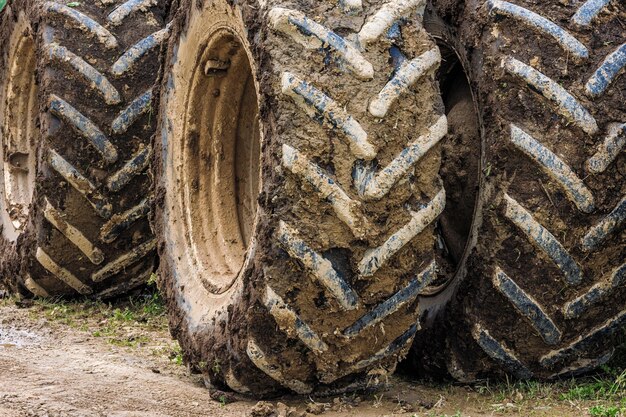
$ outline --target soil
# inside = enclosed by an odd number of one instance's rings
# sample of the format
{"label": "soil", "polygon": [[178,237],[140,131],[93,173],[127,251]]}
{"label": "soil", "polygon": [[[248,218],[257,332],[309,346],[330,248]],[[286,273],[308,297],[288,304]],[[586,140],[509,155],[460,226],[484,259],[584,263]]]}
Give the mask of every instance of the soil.
{"label": "soil", "polygon": [[[395,376],[390,378],[387,388],[377,392],[357,394],[347,397],[284,397],[262,402],[228,393],[211,392],[205,388],[199,375],[190,375],[181,363],[171,359],[177,345],[170,337],[165,326],[149,326],[140,321],[127,323],[116,329],[117,340],[138,340],[143,342],[130,346],[111,343],[113,339],[101,336],[109,320],[94,314],[85,320],[75,321],[62,314],[67,307],[51,304],[17,305],[11,300],[0,301],[0,416],[200,416],[270,416],[311,417],[317,412],[328,417],[365,416],[489,416],[493,415],[584,416],[592,401],[558,401],[556,391],[535,399],[528,397],[528,393],[494,387],[468,387],[417,383]],[[81,305],[76,303],[76,310],[81,312]]]}

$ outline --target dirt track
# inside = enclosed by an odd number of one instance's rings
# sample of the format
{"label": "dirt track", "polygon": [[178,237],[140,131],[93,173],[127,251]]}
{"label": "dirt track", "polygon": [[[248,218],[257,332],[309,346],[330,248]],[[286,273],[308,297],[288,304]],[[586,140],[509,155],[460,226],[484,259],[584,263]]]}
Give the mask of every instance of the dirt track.
{"label": "dirt track", "polygon": [[[95,314],[89,305],[75,304],[67,305],[37,304],[23,308],[16,307],[13,301],[0,301],[0,416],[220,416],[291,417],[312,416],[304,411],[324,410],[321,415],[325,417],[423,416],[427,417],[454,416],[526,415],[549,416],[587,416],[591,402],[557,401],[553,398],[559,393],[543,393],[541,398],[534,399],[526,392],[493,388],[486,394],[480,390],[466,387],[419,385],[393,377],[388,389],[377,393],[346,397],[313,399],[292,397],[276,399],[268,404],[271,412],[265,414],[255,401],[218,394],[214,401],[199,377],[188,373],[175,357],[177,346],[169,337],[161,315],[154,316],[159,325],[146,324],[144,318],[134,321],[128,320],[127,310],[115,309],[108,317]],[[296,409],[289,414],[279,412],[278,401]]]}
{"label": "dirt track", "polygon": [[[220,404],[210,400],[205,390],[189,379],[185,380],[181,366],[173,367],[163,359],[126,354],[123,348],[117,348],[71,328],[51,328],[43,320],[31,321],[26,311],[5,307],[2,311],[3,322],[0,332],[0,398],[0,416],[105,415],[117,416],[162,415],[220,415]],[[233,412],[241,414],[245,407],[233,406]]]}

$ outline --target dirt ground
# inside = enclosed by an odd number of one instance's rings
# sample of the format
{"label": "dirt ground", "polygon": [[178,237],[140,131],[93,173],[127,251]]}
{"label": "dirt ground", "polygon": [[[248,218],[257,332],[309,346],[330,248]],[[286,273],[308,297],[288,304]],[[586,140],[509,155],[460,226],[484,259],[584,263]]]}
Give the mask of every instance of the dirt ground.
{"label": "dirt ground", "polygon": [[558,384],[516,383],[494,385],[462,386],[422,383],[402,377],[391,377],[388,387],[378,392],[328,398],[284,397],[263,403],[225,393],[210,394],[199,377],[188,372],[182,361],[178,344],[169,337],[162,305],[158,296],[146,295],[116,305],[88,302],[79,303],[17,302],[13,299],[0,300],[0,416],[211,416],[298,417],[318,414],[326,417],[373,416],[439,417],[448,416],[621,416],[625,409],[624,397],[626,384],[621,381],[597,379],[564,382]]}

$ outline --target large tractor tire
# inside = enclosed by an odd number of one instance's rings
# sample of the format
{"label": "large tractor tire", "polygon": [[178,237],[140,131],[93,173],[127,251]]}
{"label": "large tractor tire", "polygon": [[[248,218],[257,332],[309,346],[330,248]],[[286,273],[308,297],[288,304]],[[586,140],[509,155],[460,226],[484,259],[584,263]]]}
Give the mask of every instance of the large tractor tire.
{"label": "large tractor tire", "polygon": [[0,114],[2,142],[0,188],[0,214],[2,218],[1,259],[1,276],[14,290],[39,296],[72,296],[76,295],[113,296],[144,283],[155,267],[155,241],[148,222],[151,182],[147,169],[151,156],[150,142],[157,121],[151,106],[153,85],[158,71],[160,42],[167,38],[169,29],[164,26],[165,1],[83,1],[75,3],[30,0],[10,2],[2,15],[0,55]]}
{"label": "large tractor tire", "polygon": [[508,374],[518,378],[548,379],[590,371],[607,361],[623,337],[626,326],[626,250],[624,226],[626,219],[626,107],[624,100],[626,77],[621,73],[626,65],[626,39],[623,26],[626,10],[622,2],[598,1],[503,1],[434,2],[436,11],[455,28],[466,55],[483,121],[484,139],[482,210],[475,247],[467,263],[468,275],[458,286],[448,315],[447,368],[460,381],[472,381],[486,377]]}
{"label": "large tractor tire", "polygon": [[161,96],[161,138],[155,150],[157,191],[156,226],[159,243],[161,286],[167,299],[173,335],[180,341],[186,361],[202,371],[212,385],[261,396],[288,390],[298,393],[329,392],[374,383],[395,368],[397,360],[405,355],[417,330],[417,296],[436,278],[434,225],[445,204],[445,193],[439,178],[440,142],[448,128],[434,77],[440,59],[437,47],[420,25],[423,0],[368,1],[266,1],[182,0],[170,43]]}

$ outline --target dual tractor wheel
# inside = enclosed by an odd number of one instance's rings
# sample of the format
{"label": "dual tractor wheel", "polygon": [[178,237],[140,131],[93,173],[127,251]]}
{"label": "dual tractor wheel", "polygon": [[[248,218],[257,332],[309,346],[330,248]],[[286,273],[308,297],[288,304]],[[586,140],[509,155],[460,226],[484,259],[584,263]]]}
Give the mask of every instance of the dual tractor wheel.
{"label": "dual tractor wheel", "polygon": [[154,270],[156,242],[147,221],[152,202],[150,177],[147,172],[152,153],[150,141],[157,123],[151,105],[158,68],[160,45],[167,37],[165,1],[85,2],[78,4],[39,0],[10,1],[1,16],[0,75],[0,137],[1,141],[0,214],[2,218],[0,275],[16,291],[43,296],[76,295],[114,296],[142,284]]}
{"label": "dual tractor wheel", "polygon": [[[548,2],[381,0],[240,1],[212,0],[86,2],[77,7],[34,0],[9,5],[2,16],[2,27],[11,40],[1,46],[0,105],[2,150],[2,276],[14,289],[41,296],[83,294],[110,296],[140,285],[155,267],[155,248],[159,255],[160,285],[169,308],[171,330],[183,348],[185,359],[214,385],[261,396],[287,390],[302,394],[355,389],[380,382],[411,349],[412,362],[419,370],[441,368],[462,382],[505,373],[521,378],[549,378],[589,371],[609,360],[626,324],[625,170],[626,110],[621,96],[625,89],[626,42],[619,24],[625,8],[611,1]],[[154,86],[161,65],[161,86]]]}

